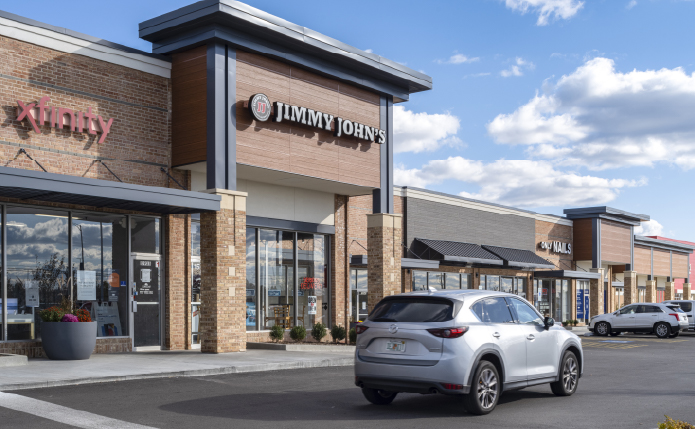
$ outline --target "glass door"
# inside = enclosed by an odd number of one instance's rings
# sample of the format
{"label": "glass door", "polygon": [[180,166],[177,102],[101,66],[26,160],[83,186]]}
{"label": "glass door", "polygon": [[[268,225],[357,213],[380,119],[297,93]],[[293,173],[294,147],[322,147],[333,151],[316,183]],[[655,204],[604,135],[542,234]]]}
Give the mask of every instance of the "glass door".
{"label": "glass door", "polygon": [[133,267],[132,286],[133,338],[134,347],[161,347],[160,304],[161,289],[160,284],[160,261],[159,256],[148,256],[134,255],[131,262]]}
{"label": "glass door", "polygon": [[200,257],[192,257],[191,264],[191,329],[192,338],[191,339],[191,344],[195,345],[200,344],[199,325],[200,318],[201,274],[201,266]]}
{"label": "glass door", "polygon": [[352,323],[363,322],[368,317],[368,294],[367,269],[351,269],[351,313]]}

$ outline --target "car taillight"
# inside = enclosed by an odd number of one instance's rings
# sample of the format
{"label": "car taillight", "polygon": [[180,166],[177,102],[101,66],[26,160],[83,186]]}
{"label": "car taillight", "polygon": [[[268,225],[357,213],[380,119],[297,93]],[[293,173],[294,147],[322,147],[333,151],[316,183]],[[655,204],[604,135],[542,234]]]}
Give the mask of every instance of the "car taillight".
{"label": "car taillight", "polygon": [[447,390],[461,390],[463,389],[463,385],[459,384],[443,383],[442,386]]}
{"label": "car taillight", "polygon": [[437,337],[444,338],[457,338],[462,336],[468,329],[467,325],[466,327],[444,328],[428,329],[427,331],[433,335]]}
{"label": "car taillight", "polygon": [[356,334],[360,334],[365,332],[368,328],[369,327],[359,324],[355,326],[355,328]]}
{"label": "car taillight", "polygon": [[675,316],[678,321],[680,321],[679,315],[676,313],[671,313],[668,315],[673,316]]}

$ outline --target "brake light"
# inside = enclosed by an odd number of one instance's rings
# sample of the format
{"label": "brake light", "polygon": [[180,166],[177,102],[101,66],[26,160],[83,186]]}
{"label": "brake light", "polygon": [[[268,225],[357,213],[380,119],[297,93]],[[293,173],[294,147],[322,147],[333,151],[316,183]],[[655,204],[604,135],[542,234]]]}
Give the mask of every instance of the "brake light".
{"label": "brake light", "polygon": [[443,383],[442,386],[447,390],[461,390],[463,389],[463,385],[459,384]]}
{"label": "brake light", "polygon": [[428,329],[427,331],[433,335],[437,337],[444,338],[456,338],[461,337],[464,333],[468,331],[469,328],[466,326],[462,327],[450,328],[444,328]]}
{"label": "brake light", "polygon": [[358,335],[365,332],[368,328],[369,327],[359,324],[355,326],[355,330]]}
{"label": "brake light", "polygon": [[680,321],[679,315],[676,313],[671,313],[668,315],[673,316],[675,316],[678,321]]}

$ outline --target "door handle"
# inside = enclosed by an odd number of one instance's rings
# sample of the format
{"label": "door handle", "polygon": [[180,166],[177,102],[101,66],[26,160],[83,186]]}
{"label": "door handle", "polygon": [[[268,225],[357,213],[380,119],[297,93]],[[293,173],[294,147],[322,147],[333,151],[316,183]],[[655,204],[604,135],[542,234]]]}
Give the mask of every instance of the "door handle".
{"label": "door handle", "polygon": [[652,317],[657,317],[657,314],[653,314]]}
{"label": "door handle", "polygon": [[535,339],[535,336],[533,334],[529,334],[527,337],[528,340],[532,340],[531,341]]}
{"label": "door handle", "polygon": [[501,335],[497,332],[496,332],[492,334],[494,336],[492,337],[499,338],[500,336]]}

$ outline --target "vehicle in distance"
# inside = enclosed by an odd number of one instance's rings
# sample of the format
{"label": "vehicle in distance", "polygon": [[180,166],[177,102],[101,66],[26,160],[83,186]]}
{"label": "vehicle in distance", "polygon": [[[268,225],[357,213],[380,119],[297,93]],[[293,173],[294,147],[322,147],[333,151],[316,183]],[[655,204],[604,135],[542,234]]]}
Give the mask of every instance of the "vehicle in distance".
{"label": "vehicle in distance", "polygon": [[528,302],[513,294],[480,290],[460,290],[456,291],[422,291],[387,297],[378,303],[366,321],[356,326],[355,383],[371,403],[379,405],[390,404],[399,393],[408,393],[460,395],[465,409],[472,414],[487,414],[495,408],[503,392],[549,382],[553,392],[560,396],[571,396],[577,389],[579,380],[583,372],[583,353],[580,339],[571,332],[554,325],[553,319],[545,318]]}
{"label": "vehicle in distance", "polygon": [[695,314],[693,310],[695,304],[695,300],[672,300],[668,301],[665,301],[661,304],[673,304],[677,305],[685,312],[687,317],[688,317],[689,327],[690,330],[695,330]]}
{"label": "vehicle in distance", "polygon": [[677,337],[681,331],[689,328],[688,316],[677,304],[657,303],[637,303],[625,306],[614,312],[591,317],[588,329],[596,335],[603,336],[611,335],[616,336],[622,332],[653,333],[659,338]]}

